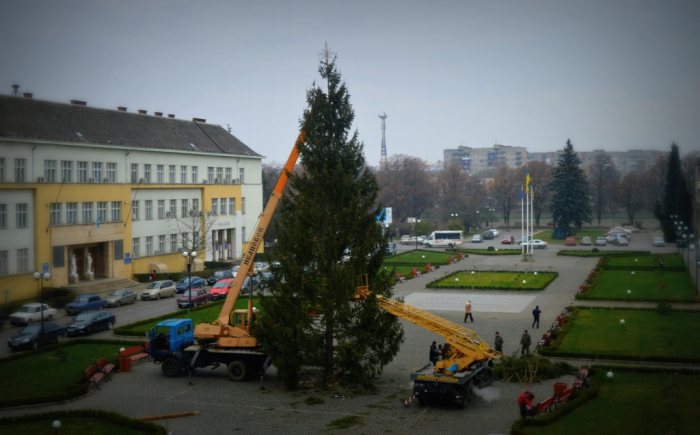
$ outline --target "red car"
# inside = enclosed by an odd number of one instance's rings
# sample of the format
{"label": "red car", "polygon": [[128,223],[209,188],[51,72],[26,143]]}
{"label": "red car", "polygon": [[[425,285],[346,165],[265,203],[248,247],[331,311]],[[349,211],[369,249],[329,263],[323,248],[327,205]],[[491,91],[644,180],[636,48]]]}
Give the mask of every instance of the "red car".
{"label": "red car", "polygon": [[515,242],[515,240],[513,236],[506,236],[501,240],[501,244],[514,244]]}
{"label": "red car", "polygon": [[213,300],[224,299],[226,298],[233,283],[234,279],[224,279],[216,282],[216,284],[211,288],[210,293]]}
{"label": "red car", "polygon": [[191,299],[190,296],[190,290],[186,291],[181,297],[177,299],[177,304],[179,308],[188,308],[190,305],[190,299],[193,307],[195,307],[201,304],[205,304],[211,301],[212,295],[204,289],[191,289]]}
{"label": "red car", "polygon": [[566,238],[565,243],[566,246],[576,246],[577,244],[576,238],[574,236],[570,236]]}

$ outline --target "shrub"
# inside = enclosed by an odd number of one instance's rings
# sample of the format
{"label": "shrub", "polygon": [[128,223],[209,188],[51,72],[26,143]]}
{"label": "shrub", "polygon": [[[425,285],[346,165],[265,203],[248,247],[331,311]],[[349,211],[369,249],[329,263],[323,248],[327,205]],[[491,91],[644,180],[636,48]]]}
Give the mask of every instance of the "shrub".
{"label": "shrub", "polygon": [[490,246],[486,249],[489,251],[495,251],[495,248],[492,246]]}
{"label": "shrub", "polygon": [[558,362],[554,363],[548,358],[541,356],[532,354],[521,356],[517,355],[517,350],[513,355],[504,357],[501,361],[495,368],[494,377],[505,382],[514,382],[525,383],[540,382],[547,379],[557,378],[563,375],[576,373],[577,369],[565,362]]}
{"label": "shrub", "polygon": [[665,300],[661,300],[657,305],[657,310],[658,314],[663,315],[670,315],[672,312],[672,307],[671,305],[666,303]]}
{"label": "shrub", "polygon": [[592,248],[591,252],[597,253],[601,251],[597,248]]}

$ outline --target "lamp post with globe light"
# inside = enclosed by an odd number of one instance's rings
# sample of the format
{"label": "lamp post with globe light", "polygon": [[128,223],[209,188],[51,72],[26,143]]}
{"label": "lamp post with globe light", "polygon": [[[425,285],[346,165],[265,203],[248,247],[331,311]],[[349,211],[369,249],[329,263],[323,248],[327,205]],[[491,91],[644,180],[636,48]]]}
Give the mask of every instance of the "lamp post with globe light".
{"label": "lamp post with globe light", "polygon": [[34,280],[40,282],[40,298],[41,320],[41,325],[40,336],[42,351],[44,348],[44,300],[43,293],[44,281],[50,281],[51,277],[50,273],[46,272],[42,274],[38,272],[34,272],[32,276]]}
{"label": "lamp post with globe light", "polygon": [[188,312],[191,312],[192,303],[191,284],[191,277],[192,261],[197,257],[197,252],[193,250],[189,252],[184,250],[183,257],[188,260],[187,266],[188,274],[188,289],[189,299],[188,308]]}

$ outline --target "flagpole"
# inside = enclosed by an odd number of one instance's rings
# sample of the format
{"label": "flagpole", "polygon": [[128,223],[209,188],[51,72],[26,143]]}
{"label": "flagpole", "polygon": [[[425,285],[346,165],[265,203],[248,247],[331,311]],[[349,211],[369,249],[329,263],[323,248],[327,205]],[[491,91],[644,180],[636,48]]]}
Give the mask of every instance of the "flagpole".
{"label": "flagpole", "polygon": [[[530,203],[531,211],[531,218],[530,222],[531,228],[531,233],[534,237],[534,192],[531,186],[530,191],[531,199]],[[535,251],[533,250],[530,252],[532,253]]]}
{"label": "flagpole", "polygon": [[[529,241],[528,242],[526,249],[526,253],[531,253],[531,247],[529,242],[530,240],[531,235],[529,233],[529,194],[526,193],[526,238],[525,240]],[[526,185],[526,192],[528,191],[529,188],[530,187]]]}
{"label": "flagpole", "polygon": [[524,254],[524,251],[527,245],[523,242],[527,239],[525,239],[525,232],[524,227],[525,229],[524,214],[524,205],[525,201],[524,196],[524,189],[525,188],[521,187],[521,254]]}

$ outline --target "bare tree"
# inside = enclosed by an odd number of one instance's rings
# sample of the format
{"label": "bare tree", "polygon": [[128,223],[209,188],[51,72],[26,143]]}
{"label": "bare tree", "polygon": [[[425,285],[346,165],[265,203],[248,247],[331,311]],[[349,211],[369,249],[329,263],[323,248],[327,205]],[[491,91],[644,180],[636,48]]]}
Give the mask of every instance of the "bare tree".
{"label": "bare tree", "polygon": [[646,194],[645,203],[649,210],[653,212],[656,218],[660,219],[665,190],[664,190],[666,175],[668,168],[668,155],[663,155],[658,157],[650,167],[644,172],[644,186]]}
{"label": "bare tree", "polygon": [[[213,211],[205,212],[198,209],[198,207],[189,210],[186,216],[182,216],[175,213],[169,218],[168,225],[171,234],[176,234],[180,240],[179,247],[186,251],[192,251],[205,252],[213,254],[216,248],[210,237],[206,237],[214,228],[218,218],[218,214],[213,213]],[[232,239],[227,242],[232,244]]]}
{"label": "bare tree", "polygon": [[423,161],[418,158],[404,155],[394,155],[389,158],[388,162],[377,171],[377,179],[381,188],[379,196],[379,201],[383,206],[392,208],[394,222],[405,222],[408,217],[417,217],[433,206],[435,196],[435,184]]}
{"label": "bare tree", "polygon": [[441,222],[447,222],[452,214],[457,214],[464,213],[467,199],[464,187],[469,177],[458,163],[453,163],[444,168],[443,170],[437,173],[438,199],[437,198],[438,212]]}
{"label": "bare tree", "polygon": [[[620,174],[610,156],[604,153],[596,154],[593,161],[589,166],[588,170],[589,192],[594,212],[597,218],[599,227],[601,225],[602,215],[604,210],[613,206],[615,192],[617,191],[617,185],[619,182]],[[578,198],[572,198],[572,200],[583,200]]]}
{"label": "bare tree", "polygon": [[503,220],[505,225],[509,225],[511,211],[519,202],[521,187],[525,181],[524,175],[520,181],[518,177],[519,170],[506,166],[502,166],[497,171],[494,177],[494,181],[490,186],[490,193],[497,205],[502,211]]}
{"label": "bare tree", "polygon": [[[539,226],[541,217],[544,211],[549,209],[549,203],[551,196],[549,185],[552,179],[552,171],[554,167],[544,162],[536,161],[528,163],[531,181],[531,187],[534,192],[534,197],[533,212],[536,226]],[[518,174],[518,180],[525,180],[525,171],[520,167]]]}
{"label": "bare tree", "polygon": [[684,156],[681,160],[681,168],[687,188],[687,190],[690,195],[692,205],[691,206],[691,210],[694,214],[697,209],[698,199],[696,196],[696,183],[695,170],[696,162],[700,157],[700,151],[692,151]]}
{"label": "bare tree", "polygon": [[616,194],[616,201],[619,207],[625,210],[627,214],[630,223],[635,224],[635,215],[644,207],[646,194],[644,180],[642,175],[636,172],[628,172],[619,184]]}

